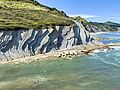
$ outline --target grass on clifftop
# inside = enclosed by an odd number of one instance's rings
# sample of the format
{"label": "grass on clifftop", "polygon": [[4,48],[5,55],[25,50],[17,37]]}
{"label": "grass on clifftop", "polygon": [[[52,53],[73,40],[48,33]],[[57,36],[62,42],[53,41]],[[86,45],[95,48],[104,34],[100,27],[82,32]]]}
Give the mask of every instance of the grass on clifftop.
{"label": "grass on clifftop", "polygon": [[73,23],[65,14],[62,10],[61,12],[54,8],[50,8],[46,6],[42,5],[35,1],[29,0],[0,0],[0,30],[5,29],[3,30],[14,29],[22,28],[29,29],[37,29],[43,27],[54,25],[69,25]]}

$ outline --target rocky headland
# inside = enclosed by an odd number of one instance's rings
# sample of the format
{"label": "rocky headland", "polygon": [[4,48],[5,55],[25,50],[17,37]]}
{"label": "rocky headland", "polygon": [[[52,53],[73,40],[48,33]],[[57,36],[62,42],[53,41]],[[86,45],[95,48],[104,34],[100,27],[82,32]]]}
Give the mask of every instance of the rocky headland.
{"label": "rocky headland", "polygon": [[[59,58],[64,57],[70,58],[72,56],[83,55],[87,54],[96,49],[100,49],[109,48],[109,45],[105,45],[97,41],[94,36],[90,34],[88,29],[83,20],[78,20],[75,18],[68,17],[63,11],[60,11],[55,8],[51,8],[38,3],[37,1],[29,0],[1,0],[0,3],[0,31],[0,63],[9,63],[30,62],[35,60],[39,60],[46,59],[51,57],[55,57]],[[35,8],[30,8],[33,7]]]}

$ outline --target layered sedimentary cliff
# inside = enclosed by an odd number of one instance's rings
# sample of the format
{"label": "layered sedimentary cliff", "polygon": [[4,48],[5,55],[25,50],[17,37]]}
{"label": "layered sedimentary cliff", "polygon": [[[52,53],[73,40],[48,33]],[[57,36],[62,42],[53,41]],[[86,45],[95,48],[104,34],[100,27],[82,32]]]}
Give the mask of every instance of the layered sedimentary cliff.
{"label": "layered sedimentary cliff", "polygon": [[54,26],[50,29],[40,29],[34,30],[36,29],[26,30],[22,29],[18,30],[11,30],[7,31],[3,30],[0,31],[0,60],[12,60],[18,58],[34,55],[40,54],[42,53],[46,53],[52,51],[54,51],[62,49],[69,49],[74,46],[77,45],[87,44],[88,42],[92,42],[94,40],[92,36],[88,33],[82,25],[83,24],[79,23],[69,26]]}
{"label": "layered sedimentary cliff", "polygon": [[[71,47],[78,45],[83,45],[88,43],[94,41],[93,37],[86,31],[84,26],[82,25],[81,21],[79,21],[77,22],[73,17],[72,19],[66,15],[63,11],[60,11],[55,8],[51,8],[47,6],[40,4],[35,0],[3,0],[1,1],[0,2],[0,60],[11,60],[20,58],[28,56],[31,56],[39,54],[46,53],[52,51],[60,50],[65,49],[71,49]],[[44,28],[50,28],[48,29],[42,29]]]}

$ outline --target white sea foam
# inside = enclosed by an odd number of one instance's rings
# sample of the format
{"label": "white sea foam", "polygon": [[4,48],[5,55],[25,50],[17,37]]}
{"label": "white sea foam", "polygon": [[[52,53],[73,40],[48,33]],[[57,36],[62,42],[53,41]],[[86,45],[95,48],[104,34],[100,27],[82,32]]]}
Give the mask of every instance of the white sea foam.
{"label": "white sea foam", "polygon": [[107,50],[109,49],[101,49],[92,51],[94,53],[105,52],[109,51]]}
{"label": "white sea foam", "polygon": [[120,46],[110,46],[110,48],[113,48],[115,50],[120,50]]}
{"label": "white sea foam", "polygon": [[[96,53],[103,52],[107,52],[109,50],[107,49],[99,49],[92,51],[92,53]],[[120,50],[120,46],[110,46],[111,49],[116,50]]]}
{"label": "white sea foam", "polygon": [[16,80],[6,81],[4,81],[0,82],[0,89],[1,90],[1,88],[6,87],[4,86],[14,85],[12,84],[16,85],[19,85],[21,83],[25,83],[23,84],[28,83],[28,85],[32,84],[36,82],[38,83],[38,80],[40,82],[44,82],[48,80],[47,78],[38,76],[36,76],[34,77],[29,78],[25,77],[27,78],[23,77],[25,78],[20,78]]}
{"label": "white sea foam", "polygon": [[96,33],[89,33],[92,35],[104,34],[106,33],[106,34],[110,32],[98,32]]}
{"label": "white sea foam", "polygon": [[115,57],[115,61],[120,64],[120,60],[116,58]]}
{"label": "white sea foam", "polygon": [[112,65],[119,67],[120,67],[120,65],[119,65],[115,63],[110,62],[103,60],[101,60],[102,62],[107,64]]}
{"label": "white sea foam", "polygon": [[[90,54],[96,57],[97,56],[102,62],[110,65],[113,65],[118,67],[120,67],[120,59],[118,58],[120,55],[118,51],[115,50],[120,50],[120,46],[111,46],[110,48],[113,48],[113,52],[111,51],[109,52],[108,49],[100,49],[100,50],[95,50],[92,52],[93,54]],[[102,54],[99,54],[100,52],[103,52]],[[112,56],[112,54],[114,55]],[[112,50],[112,49],[111,50]],[[114,52],[115,51],[115,52]],[[104,53],[105,52],[105,53]],[[110,58],[111,57],[111,58]]]}

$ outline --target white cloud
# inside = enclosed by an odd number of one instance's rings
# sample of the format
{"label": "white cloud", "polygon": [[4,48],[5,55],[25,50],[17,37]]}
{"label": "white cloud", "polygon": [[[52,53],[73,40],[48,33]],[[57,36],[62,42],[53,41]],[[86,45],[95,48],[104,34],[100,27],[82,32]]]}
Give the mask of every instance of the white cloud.
{"label": "white cloud", "polygon": [[118,17],[108,17],[108,19],[118,19],[119,21],[120,18]]}
{"label": "white cloud", "polygon": [[97,18],[99,16],[85,14],[75,14],[77,15],[68,14],[68,16],[72,17],[81,16],[81,17],[86,19],[91,18]]}

